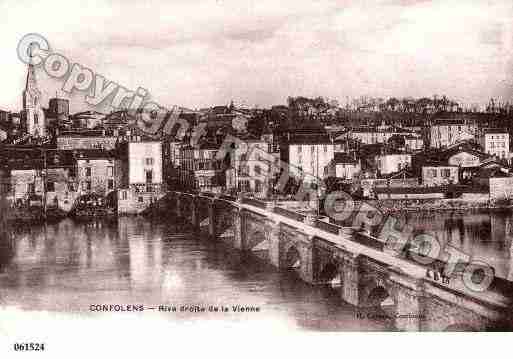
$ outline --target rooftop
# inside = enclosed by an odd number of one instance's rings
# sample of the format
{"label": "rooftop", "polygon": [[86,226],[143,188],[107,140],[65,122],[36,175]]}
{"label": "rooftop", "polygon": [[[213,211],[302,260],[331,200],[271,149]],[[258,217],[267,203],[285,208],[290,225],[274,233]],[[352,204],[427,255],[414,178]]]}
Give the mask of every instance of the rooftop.
{"label": "rooftop", "polygon": [[336,163],[351,163],[351,164],[359,162],[354,158],[352,157],[347,154],[339,152],[334,153],[334,157],[333,162]]}

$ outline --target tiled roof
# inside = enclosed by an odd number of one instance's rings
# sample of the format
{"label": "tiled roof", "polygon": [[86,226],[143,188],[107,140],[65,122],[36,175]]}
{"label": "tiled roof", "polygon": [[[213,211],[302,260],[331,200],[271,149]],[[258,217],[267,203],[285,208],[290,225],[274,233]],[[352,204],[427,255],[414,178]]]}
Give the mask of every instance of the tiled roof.
{"label": "tiled roof", "polygon": [[291,144],[327,144],[331,143],[330,136],[326,133],[319,133],[304,131],[306,132],[300,132],[298,131],[293,133],[289,133],[285,141]]}
{"label": "tiled roof", "polygon": [[485,128],[484,130],[483,128],[483,133],[486,134],[492,134],[499,133],[501,134],[508,133],[510,132],[506,129],[502,128]]}
{"label": "tiled roof", "polygon": [[80,150],[74,150],[73,153],[76,159],[107,159],[114,158],[117,156],[116,155],[115,151],[109,151],[98,149],[82,149]]}
{"label": "tiled roof", "polygon": [[482,168],[477,172],[475,176],[481,178],[499,178],[510,177],[510,174],[504,172],[498,167],[494,167],[490,168]]}
{"label": "tiled roof", "polygon": [[433,121],[433,125],[442,126],[464,125],[468,125],[467,121],[465,119],[451,118],[446,118],[448,119],[442,118],[438,118]]}

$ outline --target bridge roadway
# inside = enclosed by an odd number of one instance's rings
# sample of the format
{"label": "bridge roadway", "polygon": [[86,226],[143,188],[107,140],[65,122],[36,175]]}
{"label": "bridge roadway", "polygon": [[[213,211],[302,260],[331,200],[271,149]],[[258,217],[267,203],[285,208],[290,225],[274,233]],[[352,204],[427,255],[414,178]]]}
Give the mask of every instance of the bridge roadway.
{"label": "bridge roadway", "polygon": [[[389,254],[359,243],[352,239],[349,234],[343,235],[337,235],[327,232],[322,232],[322,238],[328,241],[338,248],[347,250],[355,254],[360,254],[369,257],[396,268],[412,277],[430,282],[437,286],[449,288],[464,295],[502,307],[507,308],[510,302],[501,294],[496,292],[488,291],[479,292],[471,290],[463,283],[460,276],[451,279],[450,285],[446,285],[426,276],[428,266],[420,265]],[[317,228],[284,216],[249,204],[237,203],[238,207],[264,216],[278,223],[283,223],[297,228],[301,230],[309,236],[319,236],[319,229]],[[229,202],[234,206],[234,202],[223,200]]]}
{"label": "bridge roadway", "polygon": [[[323,242],[322,246],[332,252],[349,253],[350,257],[360,259],[357,264],[350,259],[340,266],[341,275],[351,288],[343,289],[342,298],[352,304],[360,305],[362,292],[368,293],[372,288],[381,285],[394,292],[396,305],[405,302],[401,308],[403,312],[412,308],[412,312],[423,310],[428,311],[436,307],[440,313],[430,315],[432,322],[445,321],[448,316],[447,326],[458,321],[467,323],[476,330],[485,330],[492,321],[507,321],[510,325],[512,287],[510,282],[493,285],[487,290],[481,292],[473,291],[465,286],[460,275],[451,277],[450,284],[443,284],[426,276],[428,267],[402,258],[358,242],[353,235],[344,232],[344,227],[339,227],[339,234],[335,234],[301,221],[271,210],[239,200],[235,201],[207,195],[172,192],[177,201],[170,201],[182,214],[181,202],[187,198],[194,203],[206,203],[209,209],[205,218],[210,218],[210,222],[215,223],[217,217],[228,216],[239,217],[239,231],[243,237],[251,233],[243,233],[247,229],[255,227],[262,221],[278,228],[279,235],[277,239],[272,239],[273,235],[266,235],[270,242],[274,241],[283,242],[284,233],[293,229],[295,234],[286,238],[299,237],[311,243],[309,251],[312,253],[313,242],[320,244],[319,239]],[[422,324],[398,323],[399,330],[440,330],[446,328],[438,323],[425,324],[425,328],[420,329]],[[437,298],[433,303],[425,304],[418,297]],[[193,215],[184,217],[200,217],[196,204],[192,206]],[[215,210],[213,206],[224,206],[227,210]],[[312,262],[314,255],[312,254],[304,260]],[[315,273],[305,279],[309,281],[315,277]],[[311,262],[309,271],[315,271],[314,266]],[[280,252],[278,263],[273,265],[281,266]],[[372,276],[374,284],[368,284]],[[368,290],[363,286],[369,286]]]}

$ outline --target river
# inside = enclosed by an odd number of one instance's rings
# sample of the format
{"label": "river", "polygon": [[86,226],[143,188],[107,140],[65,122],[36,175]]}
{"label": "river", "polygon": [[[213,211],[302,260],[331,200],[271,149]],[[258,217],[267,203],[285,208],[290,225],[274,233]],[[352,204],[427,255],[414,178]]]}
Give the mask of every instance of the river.
{"label": "river", "polygon": [[[2,307],[34,312],[69,313],[80,316],[99,316],[96,305],[143,305],[146,309],[141,313],[112,312],[112,316],[138,316],[139,320],[156,316],[177,323],[197,323],[211,320],[227,325],[239,323],[260,325],[267,322],[276,327],[325,331],[360,331],[393,329],[389,321],[374,318],[374,312],[367,313],[341,301],[333,289],[309,286],[297,278],[294,273],[280,272],[255,258],[245,256],[219,243],[193,236],[179,235],[184,229],[171,223],[154,222],[141,218],[123,217],[116,221],[75,222],[69,218],[57,224],[26,226],[15,228],[13,248],[5,249],[0,268],[0,303]],[[206,307],[205,313],[179,312],[182,305]],[[208,306],[227,307],[229,312],[208,312]],[[236,305],[260,310],[246,312],[232,311]],[[158,305],[177,308],[177,312],[158,311]]]}
{"label": "river", "polygon": [[[140,320],[154,317],[180,325],[208,321],[225,325],[241,323],[248,326],[269,323],[289,329],[325,331],[360,331],[393,330],[393,324],[375,313],[386,308],[362,310],[343,302],[333,288],[311,286],[302,282],[292,272],[280,272],[255,258],[246,256],[221,244],[187,233],[187,229],[166,221],[156,221],[135,217],[124,217],[114,221],[101,220],[82,222],[66,219],[56,224],[20,226],[14,228],[12,245],[0,247],[0,309],[15,308],[18,312],[66,314],[75,317],[93,317],[107,314],[97,310],[103,305],[114,305],[110,316],[135,316]],[[471,214],[459,215],[444,213],[428,216],[421,214],[409,215],[408,222],[420,231],[429,230],[444,240],[465,250],[470,254],[483,256],[496,267],[499,274],[506,277],[510,272],[510,256],[509,214]],[[144,311],[122,312],[117,310],[129,306],[144,307]],[[181,306],[205,308],[205,312],[180,311]],[[232,310],[238,305],[250,309],[244,312]],[[177,311],[159,311],[159,305],[169,309],[175,307]],[[216,306],[218,311],[208,311]]]}

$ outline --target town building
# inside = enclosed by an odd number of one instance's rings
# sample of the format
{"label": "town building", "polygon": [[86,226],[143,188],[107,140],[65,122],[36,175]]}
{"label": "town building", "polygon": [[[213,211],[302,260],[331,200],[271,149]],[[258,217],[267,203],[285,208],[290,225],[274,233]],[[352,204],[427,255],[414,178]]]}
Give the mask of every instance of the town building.
{"label": "town building", "polygon": [[459,142],[475,139],[477,132],[477,125],[470,121],[463,119],[436,119],[430,127],[430,147],[435,148],[446,148]]}
{"label": "town building", "polygon": [[282,139],[280,143],[280,155],[282,161],[289,164],[289,171],[291,175],[298,178],[302,178],[304,182],[315,182],[321,180],[324,174],[324,168],[334,159],[334,145],[327,133],[322,131],[314,132],[308,129],[303,131],[297,130],[294,132],[288,132]]}
{"label": "town building", "polygon": [[237,144],[231,155],[232,157],[231,166],[227,171],[226,184],[227,190],[235,190],[238,192],[250,193],[260,198],[268,197],[270,188],[279,170],[279,153],[273,153],[271,143],[258,139],[241,139],[244,143],[241,145]]}
{"label": "town building", "polygon": [[121,175],[117,173],[115,164],[116,158],[114,151],[107,151],[95,149],[90,149],[86,150],[75,150],[73,153],[76,163],[76,169],[78,190],[82,195],[93,193],[104,196],[117,189],[120,183]]}
{"label": "town building", "polygon": [[408,135],[404,136],[404,151],[409,152],[413,152],[420,151],[424,149],[424,142],[423,138],[419,135]]}
{"label": "town building", "polygon": [[362,191],[362,195],[366,198],[376,198],[376,188],[412,188],[419,187],[419,179],[411,170],[407,169],[403,169],[398,172],[387,175],[383,175],[379,177],[373,178],[362,178],[359,180],[359,184]]}
{"label": "town building", "polygon": [[116,163],[115,174],[120,174],[118,194],[118,214],[135,214],[142,213],[150,208],[163,198],[165,192],[165,188],[163,180],[163,159],[162,142],[158,141],[141,140],[137,142],[132,141],[121,144],[118,150],[118,160]]}
{"label": "town building", "polygon": [[42,148],[17,148],[10,151],[8,166],[10,182],[8,199],[16,206],[23,206],[28,205],[29,201],[36,199],[41,204],[46,201],[47,206],[56,206],[66,212],[70,211],[77,196],[75,175],[76,171],[72,153]]}
{"label": "town building", "polygon": [[99,127],[103,125],[103,120],[105,119],[106,115],[102,113],[95,111],[83,111],[85,112],[74,113],[70,118],[73,128],[81,128],[94,129]]}
{"label": "town building", "polygon": [[352,180],[360,173],[361,169],[360,161],[343,153],[339,152],[335,152],[333,160],[325,167],[324,178],[328,178],[332,177],[341,179],[346,180]]}
{"label": "town building", "polygon": [[48,135],[53,135],[58,132],[59,129],[70,128],[71,124],[69,112],[69,100],[61,98],[51,98],[49,101],[49,108],[45,110],[45,116],[47,121],[47,125]]}
{"label": "town building", "polygon": [[375,155],[376,168],[379,176],[383,175],[387,175],[398,172],[404,169],[411,167],[411,161],[412,157],[411,154],[405,153],[390,153],[386,154]]}
{"label": "town building", "polygon": [[108,151],[110,150],[114,150],[118,141],[118,136],[112,131],[82,129],[84,130],[76,130],[64,131],[59,134],[56,139],[57,145],[57,149],[62,150],[91,149],[99,149]]}
{"label": "town building", "polygon": [[0,142],[1,142],[5,141],[8,137],[9,136],[9,132],[8,125],[3,123],[0,123]]}
{"label": "town building", "polygon": [[510,146],[509,147],[510,142],[509,133],[506,129],[492,128],[483,129],[479,138],[479,143],[485,152],[490,155],[495,156],[500,159],[509,160]]}
{"label": "town building", "polygon": [[448,185],[455,184],[459,183],[459,168],[456,166],[446,165],[439,163],[441,164],[429,164],[422,166],[422,181],[423,185],[428,186],[443,186]]}
{"label": "town building", "polygon": [[69,109],[69,101],[70,100],[61,98],[55,97],[57,98],[53,98],[49,99],[49,105],[48,112],[57,117],[58,118],[68,118],[70,114]]}
{"label": "town building", "polygon": [[428,151],[415,155],[413,162],[413,166],[417,168],[425,163],[433,162],[458,167],[459,171],[459,182],[465,183],[470,180],[475,173],[479,170],[481,166],[493,160],[493,157],[479,150],[480,146],[471,142],[463,142],[452,145],[445,149],[440,149]]}
{"label": "town building", "polygon": [[513,176],[507,169],[499,167],[482,167],[475,175],[472,180],[476,186],[480,186],[488,189],[489,197],[490,200],[494,200],[513,199]]}
{"label": "town building", "polygon": [[226,183],[226,177],[224,161],[216,158],[219,148],[216,143],[203,142],[196,146],[186,145],[180,148],[180,165],[178,170],[179,174],[179,179],[180,185],[184,188],[201,191],[221,193],[225,189]]}
{"label": "town building", "polygon": [[413,134],[410,131],[399,127],[390,126],[390,127],[381,126],[379,127],[370,126],[366,127],[357,127],[350,129],[348,134],[349,138],[355,139],[364,144],[370,144],[387,143],[392,136],[409,136]]}
{"label": "town building", "polygon": [[435,187],[431,188],[421,187],[377,187],[373,190],[375,191],[375,195],[378,200],[425,200],[442,199],[446,197],[445,191],[440,187]]}

